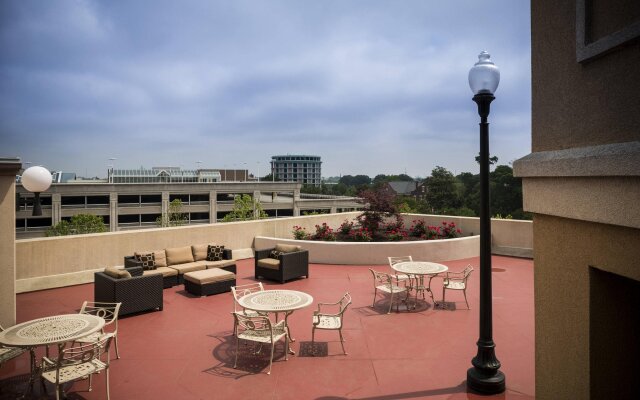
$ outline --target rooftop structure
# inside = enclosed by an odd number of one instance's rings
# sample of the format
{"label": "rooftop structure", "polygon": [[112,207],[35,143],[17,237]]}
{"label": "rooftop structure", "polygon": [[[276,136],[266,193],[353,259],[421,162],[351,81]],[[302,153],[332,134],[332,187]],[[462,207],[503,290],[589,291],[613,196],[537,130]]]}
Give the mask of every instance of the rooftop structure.
{"label": "rooftop structure", "polygon": [[[222,181],[222,177],[219,170],[207,169],[187,170],[183,170],[179,167],[154,167],[150,169],[108,169],[108,183],[209,183]],[[238,177],[245,177],[246,181],[246,171]]]}

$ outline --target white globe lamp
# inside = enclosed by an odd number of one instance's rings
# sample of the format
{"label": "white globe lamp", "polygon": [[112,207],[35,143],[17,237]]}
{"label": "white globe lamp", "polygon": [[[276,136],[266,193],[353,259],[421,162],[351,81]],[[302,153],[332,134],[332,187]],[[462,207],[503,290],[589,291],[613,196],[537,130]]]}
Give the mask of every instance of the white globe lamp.
{"label": "white globe lamp", "polygon": [[35,198],[32,216],[38,216],[42,215],[40,200],[40,193],[46,191],[51,186],[52,180],[52,175],[46,168],[39,166],[33,166],[24,171],[21,177],[21,181],[24,188],[35,194]]}

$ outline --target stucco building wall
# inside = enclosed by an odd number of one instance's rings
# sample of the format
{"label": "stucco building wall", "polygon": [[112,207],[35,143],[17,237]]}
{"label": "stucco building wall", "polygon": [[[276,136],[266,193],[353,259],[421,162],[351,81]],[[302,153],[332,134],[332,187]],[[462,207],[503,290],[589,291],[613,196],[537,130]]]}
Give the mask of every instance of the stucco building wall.
{"label": "stucco building wall", "polygon": [[[637,339],[640,328],[639,298],[640,280],[640,177],[640,84],[637,71],[640,65],[640,50],[638,38],[613,47],[618,30],[631,33],[640,21],[640,2],[627,0],[558,2],[551,0],[532,1],[532,153],[514,163],[515,175],[523,178],[524,210],[535,213],[533,222],[536,343],[536,397],[543,399],[636,398],[640,395],[640,386],[633,375],[640,350]],[[582,43],[587,47],[609,49],[581,62]]]}

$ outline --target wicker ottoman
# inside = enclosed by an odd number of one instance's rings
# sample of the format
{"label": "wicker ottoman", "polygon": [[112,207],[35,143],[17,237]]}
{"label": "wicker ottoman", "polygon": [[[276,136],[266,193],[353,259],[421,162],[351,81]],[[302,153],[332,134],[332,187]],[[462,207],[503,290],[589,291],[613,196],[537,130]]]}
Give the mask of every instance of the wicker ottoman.
{"label": "wicker ottoman", "polygon": [[197,296],[204,296],[226,292],[230,291],[232,286],[236,286],[236,277],[234,273],[218,268],[209,269],[184,273],[184,286],[186,291]]}

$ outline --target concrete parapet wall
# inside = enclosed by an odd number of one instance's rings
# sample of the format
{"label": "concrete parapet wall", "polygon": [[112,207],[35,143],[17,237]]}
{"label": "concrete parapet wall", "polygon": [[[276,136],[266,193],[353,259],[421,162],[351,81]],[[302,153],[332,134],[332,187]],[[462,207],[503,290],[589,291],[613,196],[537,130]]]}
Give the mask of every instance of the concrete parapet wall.
{"label": "concrete parapet wall", "polygon": [[[346,219],[353,219],[360,213],[329,214],[251,221],[188,226],[169,228],[146,229],[72,236],[16,240],[16,293],[91,282],[93,278],[93,271],[109,266],[123,265],[123,256],[132,255],[135,251],[154,250],[203,243],[218,243],[234,250],[234,258],[252,257],[251,249],[255,248],[254,237],[268,237],[280,239],[292,239],[293,226],[298,225],[310,232],[315,232],[315,225],[325,222],[335,229]],[[494,248],[532,250],[532,227],[529,221],[492,220]],[[477,218],[419,215],[407,214],[404,218],[408,227],[414,219],[423,219],[430,225],[453,221],[463,230],[463,234],[479,234],[479,223]],[[454,250],[437,250],[430,259],[443,260],[476,256],[479,246],[474,238],[460,241],[466,243],[453,253],[446,253]],[[366,264],[384,264],[390,252],[396,253],[398,243],[371,243],[372,246],[380,247],[387,254],[381,262],[378,256]],[[345,243],[339,251],[348,256],[350,243]],[[410,253],[416,257],[428,259],[418,249]],[[315,262],[329,262],[329,258],[318,257]],[[349,263],[339,260],[336,252],[333,263]],[[469,254],[475,246],[475,253]]]}
{"label": "concrete parapet wall", "polygon": [[402,256],[411,255],[415,260],[444,261],[479,256],[479,236],[471,236],[462,238],[439,240],[396,242],[345,242],[311,241],[261,237],[255,237],[255,245],[257,249],[274,247],[276,243],[287,244],[296,244],[309,251],[309,259],[310,263],[329,264],[362,265],[375,265],[388,264],[388,256]]}

